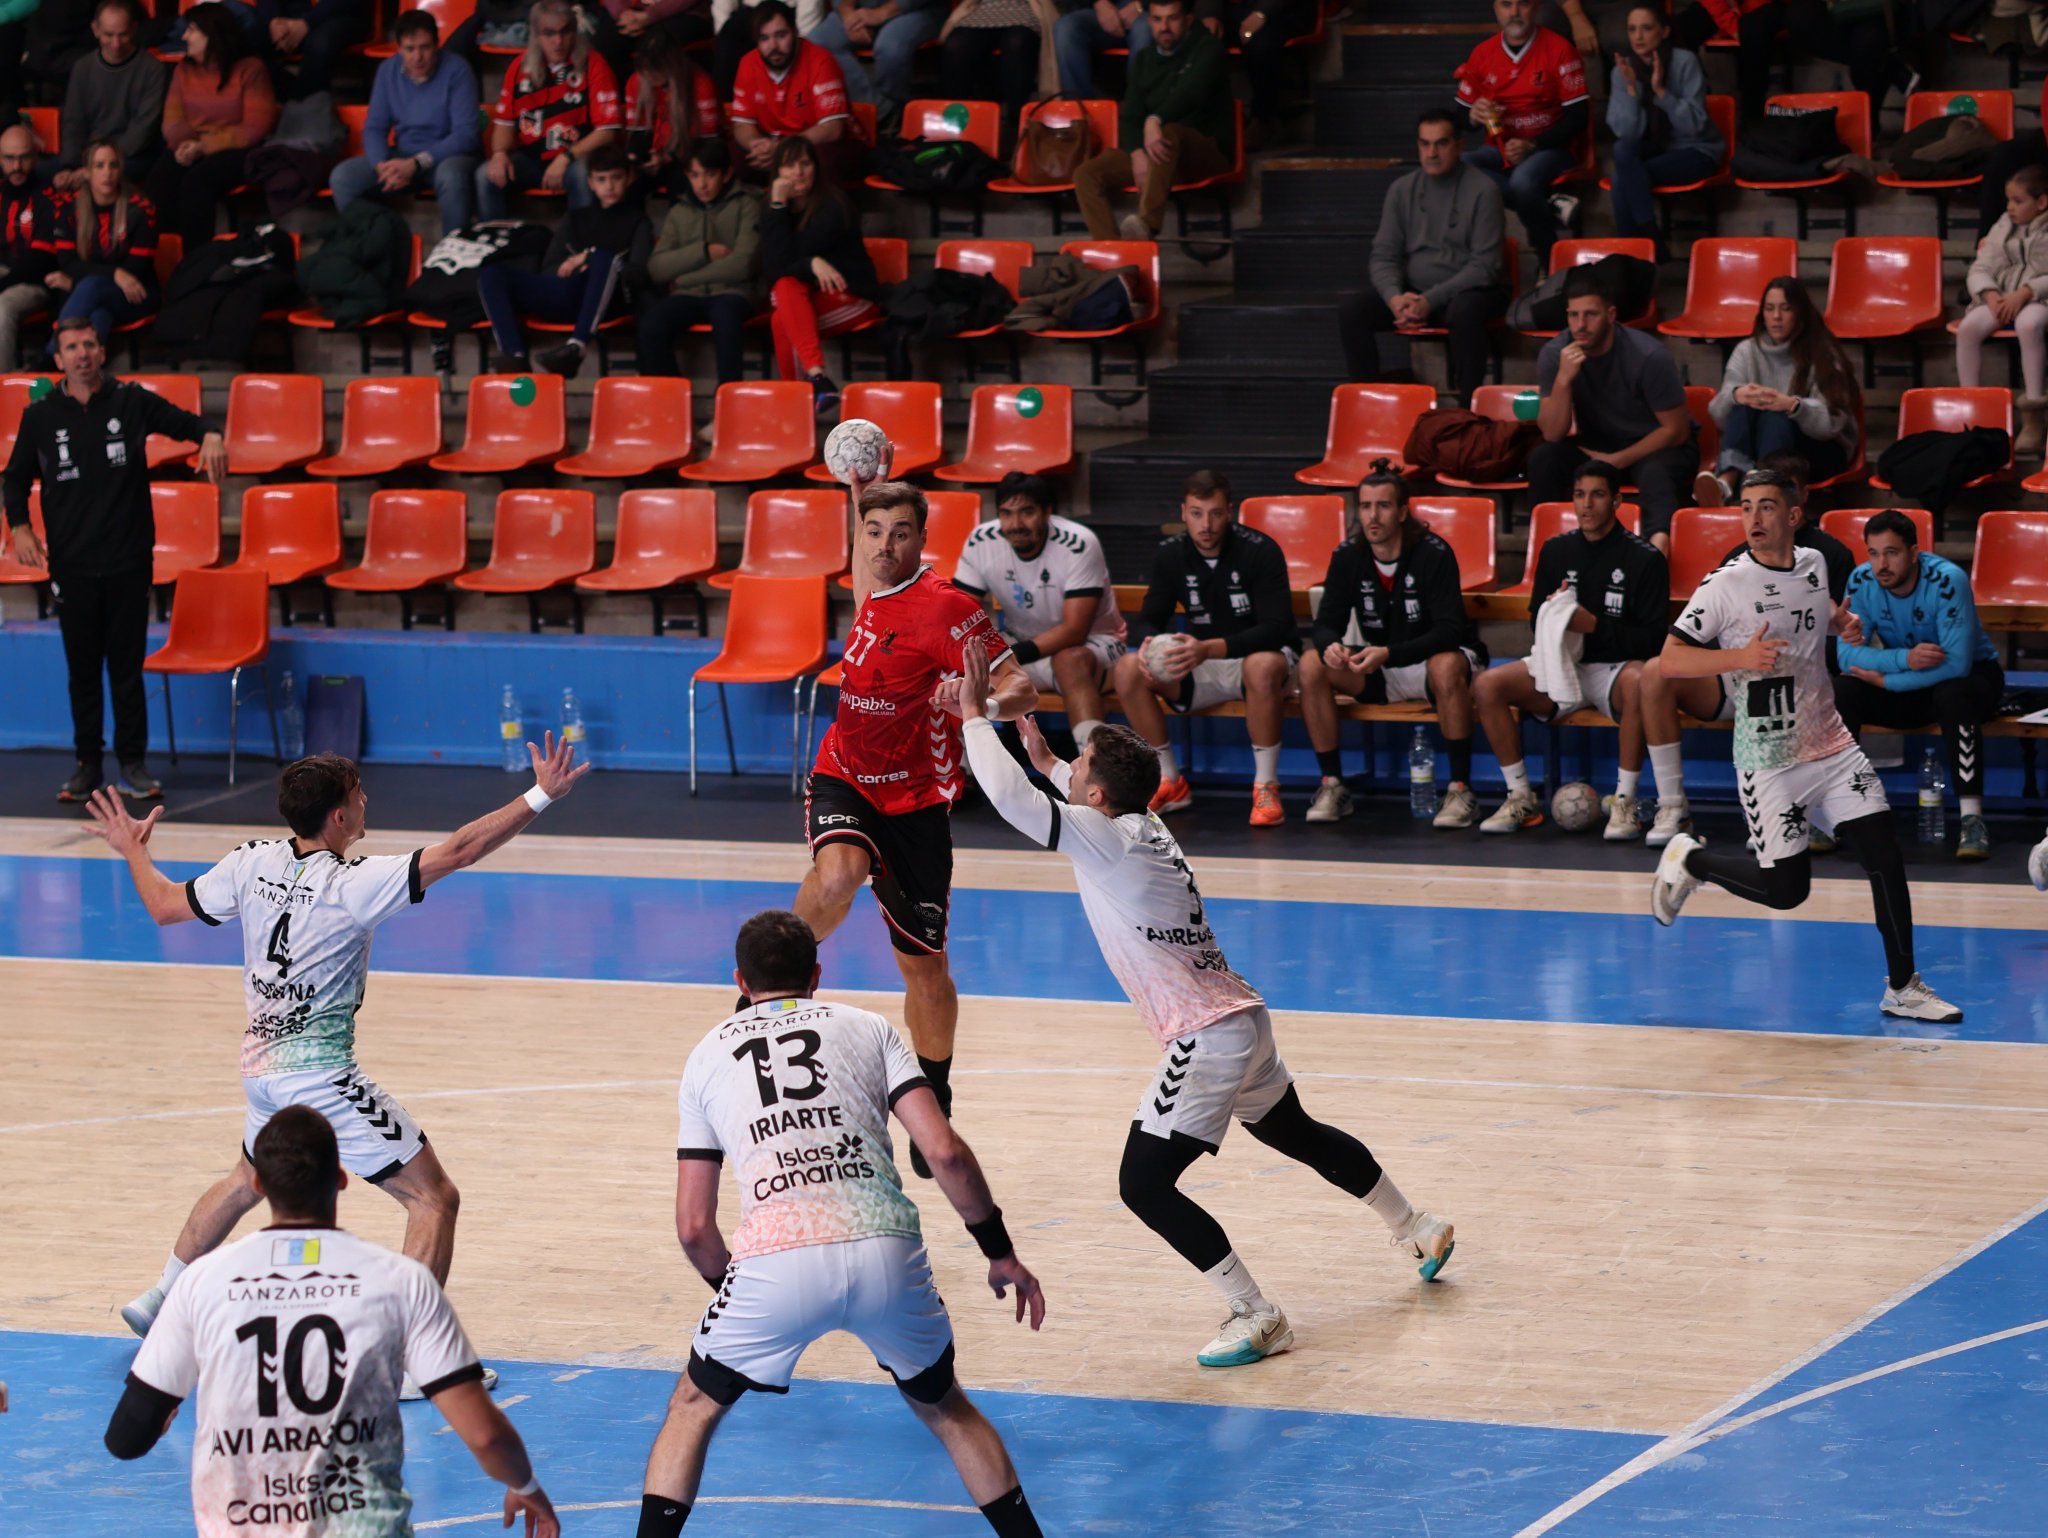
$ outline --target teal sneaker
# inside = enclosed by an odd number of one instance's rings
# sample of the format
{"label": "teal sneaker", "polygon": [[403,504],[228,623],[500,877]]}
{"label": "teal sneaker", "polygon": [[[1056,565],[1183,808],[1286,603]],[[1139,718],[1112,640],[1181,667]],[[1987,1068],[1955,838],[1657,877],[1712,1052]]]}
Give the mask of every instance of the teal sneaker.
{"label": "teal sneaker", "polygon": [[1990,846],[1986,821],[1981,815],[1964,815],[1961,820],[1960,834],[1955,857],[1960,860],[1981,860],[1989,858]]}
{"label": "teal sneaker", "polygon": [[1255,1312],[1244,1302],[1232,1302],[1232,1314],[1221,1326],[1219,1333],[1197,1356],[1198,1363],[1205,1367],[1224,1368],[1248,1365],[1288,1349],[1294,1342],[1293,1333],[1283,1313],[1277,1309],[1270,1312]]}
{"label": "teal sneaker", "polygon": [[1395,1233],[1391,1241],[1395,1248],[1421,1262],[1417,1273],[1426,1282],[1435,1281],[1455,1250],[1453,1225],[1417,1208],[1404,1230]]}

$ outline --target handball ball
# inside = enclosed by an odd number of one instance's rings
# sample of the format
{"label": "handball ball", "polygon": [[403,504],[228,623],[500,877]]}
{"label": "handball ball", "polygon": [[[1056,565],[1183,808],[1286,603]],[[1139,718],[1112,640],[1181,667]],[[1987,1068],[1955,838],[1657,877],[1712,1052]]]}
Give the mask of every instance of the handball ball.
{"label": "handball ball", "polygon": [[1147,637],[1140,647],[1141,660],[1146,669],[1154,678],[1163,682],[1176,681],[1191,671],[1192,664],[1180,666],[1183,636],[1176,632],[1160,632]]}
{"label": "handball ball", "polygon": [[1582,832],[1591,828],[1600,816],[1599,796],[1592,786],[1584,782],[1573,782],[1561,786],[1551,798],[1551,815],[1559,827],[1568,832]]}
{"label": "handball ball", "polygon": [[853,418],[841,422],[831,430],[824,444],[823,459],[827,470],[840,482],[851,485],[855,480],[866,482],[882,478],[888,473],[892,455],[892,447],[886,434],[877,424],[865,419]]}

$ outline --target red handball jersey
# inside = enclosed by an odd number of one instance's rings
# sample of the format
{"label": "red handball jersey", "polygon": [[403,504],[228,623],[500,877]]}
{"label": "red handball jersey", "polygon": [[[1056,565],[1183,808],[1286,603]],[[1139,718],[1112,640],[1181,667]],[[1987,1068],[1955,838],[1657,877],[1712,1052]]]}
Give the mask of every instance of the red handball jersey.
{"label": "red handball jersey", "polygon": [[1488,130],[1489,143],[1499,144],[1510,138],[1533,140],[1556,124],[1566,107],[1589,98],[1582,57],[1571,42],[1552,30],[1537,27],[1519,53],[1511,52],[1499,33],[1481,42],[1456,72],[1458,104],[1469,109],[1475,101],[1490,100],[1500,108],[1499,118]]}
{"label": "red handball jersey", "polygon": [[960,673],[965,644],[979,640],[994,664],[1009,653],[988,610],[924,566],[911,581],[870,595],[853,625],[843,652],[843,675],[834,722],[821,744],[815,770],[853,785],[879,811],[893,817],[955,800],[965,784],[961,721],[931,703],[937,684]]}
{"label": "red handball jersey", "polygon": [[595,129],[622,127],[621,99],[615,75],[601,56],[592,51],[581,71],[568,64],[548,70],[542,81],[530,81],[518,65],[508,70],[492,118],[494,125],[515,128],[518,149],[537,150],[544,160],[555,158]]}
{"label": "red handball jersey", "polygon": [[[657,85],[651,84],[645,72],[637,72],[629,79],[625,100],[625,119],[629,127],[651,130],[651,147],[656,151],[666,151],[671,136],[672,126],[667,92]],[[714,83],[705,71],[695,68],[691,73],[691,95],[688,130],[691,137],[717,137],[723,130],[723,114]]]}
{"label": "red handball jersey", "polygon": [[780,79],[771,74],[757,49],[748,50],[735,76],[730,117],[734,123],[748,122],[765,135],[778,138],[794,136],[824,121],[850,116],[846,86],[839,64],[827,50],[806,40],[799,40],[794,58]]}

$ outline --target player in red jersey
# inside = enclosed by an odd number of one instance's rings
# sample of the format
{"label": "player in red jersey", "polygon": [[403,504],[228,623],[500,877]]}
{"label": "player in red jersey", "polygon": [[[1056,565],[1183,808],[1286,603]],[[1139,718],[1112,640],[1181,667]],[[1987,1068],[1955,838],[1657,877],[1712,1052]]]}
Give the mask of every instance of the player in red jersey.
{"label": "player in red jersey", "polygon": [[[1034,707],[1037,693],[979,601],[935,575],[922,561],[927,509],[924,493],[902,481],[853,486],[856,515],[853,568],[858,614],[845,643],[835,720],[822,742],[806,793],[806,824],[813,864],[792,906],[822,940],[844,919],[859,888],[870,881],[889,929],[905,984],[905,1019],[917,1057],[943,1108],[951,1111],[950,1072],[959,1005],[945,950],[952,863],[949,810],[965,784],[958,685],[964,648],[978,642],[995,659],[986,714],[1011,720]],[[922,1157],[913,1152],[913,1169],[930,1178]]]}

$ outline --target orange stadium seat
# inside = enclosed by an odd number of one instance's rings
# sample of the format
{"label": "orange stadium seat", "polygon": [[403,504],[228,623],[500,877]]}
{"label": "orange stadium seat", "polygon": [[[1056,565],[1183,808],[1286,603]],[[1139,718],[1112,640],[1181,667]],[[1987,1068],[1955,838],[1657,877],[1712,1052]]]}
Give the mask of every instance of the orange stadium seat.
{"label": "orange stadium seat", "polygon": [[[338,489],[332,482],[253,486],[242,495],[239,552],[228,570],[261,570],[272,589],[284,590],[299,582],[325,575],[342,562],[342,529]],[[281,617],[287,626],[292,622],[288,594],[280,590]],[[323,614],[327,624],[333,625],[331,603],[323,586]]]}
{"label": "orange stadium seat", "polygon": [[[236,782],[240,674],[247,667],[264,668],[269,646],[268,582],[260,569],[245,567],[189,570],[177,581],[166,644],[144,658],[144,671],[162,676],[168,745],[173,764],[177,761],[169,676],[228,673],[230,680],[229,784]],[[274,755],[281,760],[273,701],[265,668],[265,697],[270,706]]]}
{"label": "orange stadium seat", "polygon": [[[1646,237],[1599,237],[1559,239],[1552,248],[1549,272],[1554,275],[1580,265],[1589,265],[1611,255],[1625,255],[1656,263],[1656,241]],[[1643,311],[1633,316],[1623,317],[1623,324],[1644,328],[1655,326],[1659,317],[1654,294]],[[1559,333],[1553,329],[1524,329],[1522,334],[1534,337],[1550,337]]]}
{"label": "orange stadium seat", "polygon": [[[710,575],[717,566],[717,493],[709,488],[662,487],[627,490],[619,499],[611,565],[577,578],[577,590],[588,594],[639,593],[651,598],[654,635],[666,633],[665,595],[668,590]],[[704,605],[698,595],[697,622],[699,633],[707,633]]]}
{"label": "orange stadium seat", "polygon": [[802,470],[816,458],[815,394],[808,380],[788,381],[732,382],[719,386],[715,399],[712,448],[703,459],[683,466],[680,473],[685,479],[723,483],[742,483],[767,480]]}
{"label": "orange stadium seat", "polygon": [[693,440],[691,382],[685,378],[608,376],[598,379],[592,396],[586,449],[557,461],[555,468],[559,474],[596,478],[628,478],[677,467],[688,458]]}
{"label": "orange stadium seat", "polygon": [[1410,500],[1409,515],[1450,543],[1458,560],[1462,591],[1469,593],[1490,590],[1497,582],[1495,508],[1491,499],[1483,497],[1421,497]]}
{"label": "orange stadium seat", "polygon": [[334,454],[309,461],[306,473],[323,477],[380,477],[396,470],[425,463],[441,451],[442,441],[440,380],[436,377],[403,376],[394,378],[360,378],[349,381],[345,390],[341,445]]}
{"label": "orange stadium seat", "polygon": [[203,480],[151,484],[151,495],[155,533],[152,566],[152,586],[163,587],[174,583],[187,571],[215,565],[221,554],[220,489]]}
{"label": "orange stadium seat", "polygon": [[[1505,595],[1523,595],[1531,593],[1542,546],[1550,539],[1577,528],[1578,522],[1573,504],[1569,502],[1547,502],[1536,504],[1532,509],[1524,571],[1521,581],[1499,590]],[[1632,533],[1641,533],[1641,511],[1636,504],[1623,502],[1616,511],[1622,526]]]}
{"label": "orange stadium seat", "polygon": [[[1865,341],[1903,337],[1942,326],[1944,310],[1942,241],[1930,236],[1845,237],[1834,244],[1823,322],[1838,339]],[[1865,384],[1874,383],[1874,356],[1866,349]]]}
{"label": "orange stadium seat", "polygon": [[[428,587],[440,587],[463,572],[468,561],[467,496],[453,489],[380,489],[371,496],[362,560],[357,566],[328,574],[327,586],[344,591],[397,594],[400,598],[402,628],[410,630],[415,623],[414,595]],[[442,618],[445,628],[453,629],[453,605],[444,601]]]}
{"label": "orange stadium seat", "polygon": [[[942,391],[936,382],[921,381],[856,382],[843,387],[840,409],[841,422],[865,418],[883,428],[893,447],[891,477],[904,478],[932,468],[943,458]],[[821,462],[806,469],[807,480],[836,484],[836,478]]]}
{"label": "orange stadium seat", "polygon": [[[977,239],[940,242],[934,257],[935,269],[990,277],[1001,283],[1014,301],[1020,298],[1020,274],[1034,262],[1035,250],[1030,241]],[[1012,381],[1022,382],[1018,335],[999,323],[954,333],[954,340],[968,341],[999,335],[1007,347]],[[971,375],[973,354],[969,349]]]}
{"label": "orange stadium seat", "polygon": [[[1972,104],[1970,110],[1998,140],[2009,141],[2013,138],[2015,102],[2012,91],[1971,89],[1964,91],[1915,91],[1906,101],[1903,128],[1906,133],[1932,120],[1948,114],[1951,101],[1960,96]],[[1949,233],[1949,193],[1954,190],[1974,188],[1982,183],[1982,174],[1928,181],[1908,180],[1886,171],[1875,178],[1879,186],[1917,192],[1931,192],[1936,196],[1938,238],[1945,242]]]}
{"label": "orange stadium seat", "polygon": [[932,472],[938,480],[975,484],[995,483],[1009,472],[1063,474],[1073,463],[1073,419],[1071,387],[1063,384],[977,386],[971,396],[966,452],[960,461],[939,466]]}
{"label": "orange stadium seat", "polygon": [[[529,374],[478,374],[469,380],[464,444],[457,450],[432,456],[429,467],[445,473],[501,475],[551,462],[566,450],[565,381],[559,374],[540,371]],[[530,384],[534,397],[523,406],[516,398]]]}
{"label": "orange stadium seat", "polygon": [[[451,33],[474,13],[476,0],[405,0],[406,8],[423,10],[437,21],[440,41],[445,46]],[[387,36],[359,45],[361,53],[371,58],[380,60],[396,53],[396,45]]]}
{"label": "orange stadium seat", "polygon": [[[963,141],[977,147],[990,157],[999,160],[1002,108],[998,102],[941,99],[915,99],[904,105],[897,133],[901,142]],[[925,194],[929,210],[929,234],[936,239],[943,231],[942,194]],[[866,176],[866,187],[899,194],[905,189],[881,175]],[[969,193],[972,204],[972,232],[979,236],[984,222],[980,192]]]}
{"label": "orange stadium seat", "polygon": [[229,391],[225,431],[229,474],[260,475],[300,466],[323,453],[325,446],[325,386],[321,376],[305,374],[240,374],[232,380]]}
{"label": "orange stadium seat", "polygon": [[1685,306],[1680,314],[1660,323],[1657,329],[1663,334],[1698,340],[1732,340],[1750,336],[1764,288],[1771,279],[1782,276],[1797,277],[1798,242],[1788,237],[1714,237],[1694,241],[1689,261]]}
{"label": "orange stadium seat", "polygon": [[27,121],[39,148],[49,157],[59,154],[61,133],[61,108],[54,106],[32,106],[21,108],[22,115]]}
{"label": "orange stadium seat", "polygon": [[1746,529],[1740,508],[1681,508],[1674,513],[1669,554],[1670,597],[1676,602],[1690,598],[1706,575],[1718,566],[1730,548],[1745,541]]}
{"label": "orange stadium seat", "polygon": [[1993,511],[1982,514],[1978,523],[1971,576],[1973,593],[1978,603],[2048,605],[2048,514],[2040,511]]}
{"label": "orange stadium seat", "polygon": [[738,577],[756,575],[833,577],[847,568],[849,557],[849,514],[844,490],[757,490],[748,499],[739,566],[712,576],[711,586],[730,590]]}
{"label": "orange stadium seat", "polygon": [[[1872,105],[1868,96],[1859,91],[1777,94],[1767,99],[1766,110],[1781,108],[1793,111],[1834,110],[1835,130],[1840,142],[1850,154],[1869,158],[1872,154]],[[1748,190],[1790,193],[1796,198],[1799,240],[1809,237],[1807,193],[1840,184],[1846,180],[1848,172],[1839,170],[1816,177],[1780,181],[1734,178],[1735,185]],[[1845,235],[1855,235],[1855,202],[1846,203]]]}
{"label": "orange stadium seat", "polygon": [[[2003,430],[2011,435],[2013,427],[2013,393],[2006,388],[1949,386],[1908,389],[1900,395],[1897,434],[1900,438],[1922,431],[1960,432],[1976,426]],[[1980,486],[2001,478],[2013,468],[2010,453],[2005,466],[1969,481],[1968,486]],[[1873,474],[1869,484],[1884,490],[1893,489],[1881,476]]]}
{"label": "orange stadium seat", "polygon": [[454,579],[461,590],[497,594],[533,594],[572,583],[595,566],[595,500],[590,492],[549,487],[501,491],[495,506],[492,546],[488,564]]}
{"label": "orange stadium seat", "polygon": [[741,575],[733,587],[721,652],[692,675],[688,688],[690,735],[690,792],[696,795],[696,688],[699,680],[719,685],[731,771],[739,772],[723,692],[725,684],[792,683],[791,792],[795,793],[801,763],[796,752],[803,679],[821,667],[826,659],[827,627],[826,581],[822,575],[794,576]]}
{"label": "orange stadium seat", "polygon": [[[198,416],[203,410],[201,381],[197,374],[131,374],[123,376],[130,382],[149,390],[179,408]],[[150,470],[189,457],[198,446],[193,441],[172,439],[161,434],[151,434],[146,445],[146,461]]]}
{"label": "orange stadium seat", "polygon": [[1239,521],[1272,537],[1280,544],[1288,566],[1290,587],[1302,592],[1322,582],[1328,571],[1331,555],[1345,536],[1347,514],[1346,499],[1336,494],[1248,497],[1240,504]]}
{"label": "orange stadium seat", "polygon": [[[30,586],[35,589],[39,619],[48,619],[50,602],[49,575],[46,567],[26,565],[16,559],[11,541],[0,539],[0,586],[15,585]],[[30,490],[30,525],[39,540],[47,541],[41,510],[39,485]]]}
{"label": "orange stadium seat", "polygon": [[1821,529],[1847,545],[1852,551],[1861,552],[1863,531],[1870,518],[1882,511],[1899,512],[1909,517],[1916,529],[1918,548],[1931,551],[1937,538],[1932,513],[1922,508],[1901,507],[1887,509],[1875,508],[1835,509],[1823,514],[1820,523]]}
{"label": "orange stadium seat", "polygon": [[1342,384],[1333,389],[1324,459],[1296,473],[1296,480],[1308,484],[1353,489],[1378,459],[1387,459],[1396,468],[1404,467],[1403,450],[1416,419],[1436,405],[1436,389],[1426,384]]}
{"label": "orange stadium seat", "polygon": [[1064,243],[1059,254],[1075,256],[1091,267],[1108,269],[1130,267],[1137,271],[1130,284],[1131,321],[1114,327],[1092,330],[1049,328],[1032,333],[1041,339],[1085,341],[1090,345],[1092,386],[1101,387],[1105,372],[1102,343],[1126,335],[1134,337],[1134,361],[1129,369],[1135,382],[1142,387],[1145,376],[1145,352],[1141,334],[1157,326],[1162,317],[1160,252],[1157,241],[1107,241],[1081,240]]}
{"label": "orange stadium seat", "polygon": [[[1519,422],[1514,405],[1518,397],[1527,395],[1540,397],[1534,383],[1516,385],[1496,384],[1479,386],[1474,392],[1469,409],[1476,414],[1494,421]],[[1470,481],[1438,472],[1435,477],[1439,484],[1460,489],[1496,492],[1509,492],[1525,489],[1528,483],[1525,477],[1496,481]]]}
{"label": "orange stadium seat", "polygon": [[0,463],[4,463],[4,456],[11,456],[13,445],[18,434],[21,417],[30,402],[38,381],[49,381],[54,388],[60,377],[54,374],[22,373],[0,374]]}

